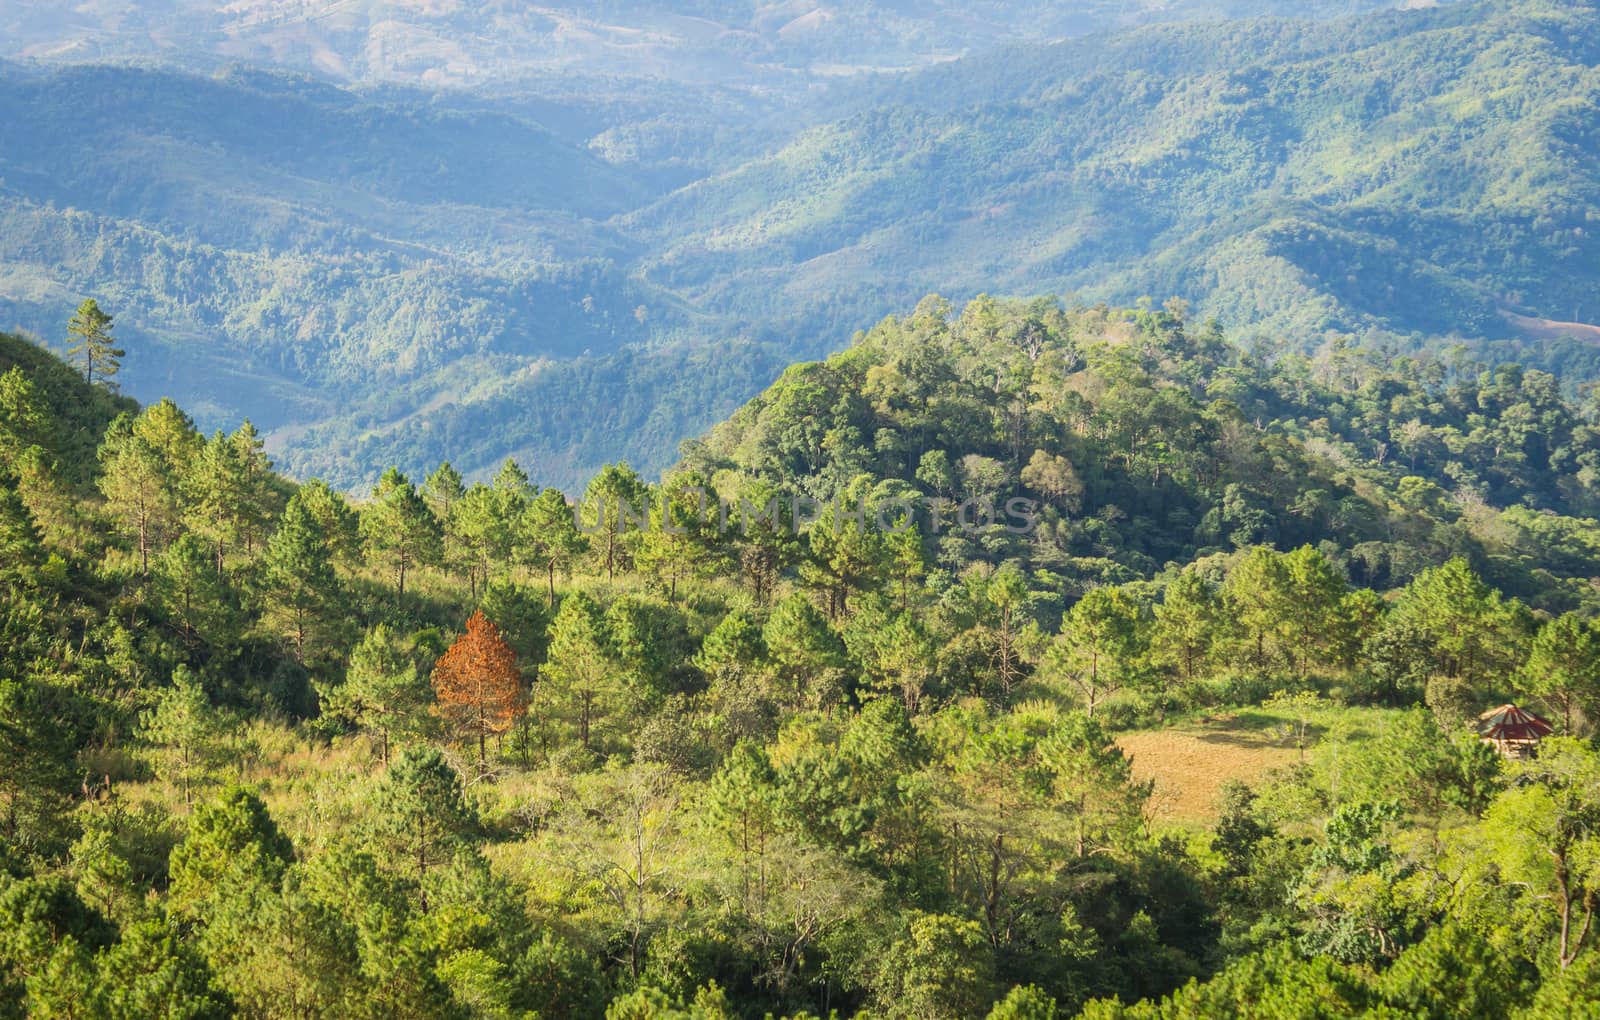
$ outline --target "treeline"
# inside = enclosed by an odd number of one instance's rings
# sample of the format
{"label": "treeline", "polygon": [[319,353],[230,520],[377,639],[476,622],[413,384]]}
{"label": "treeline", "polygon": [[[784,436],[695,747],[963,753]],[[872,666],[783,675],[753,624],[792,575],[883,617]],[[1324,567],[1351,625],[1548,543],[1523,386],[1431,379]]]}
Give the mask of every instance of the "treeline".
{"label": "treeline", "polygon": [[[11,1016],[680,1016],[1049,1017],[1177,992],[1130,1015],[1453,1015],[1590,1005],[1590,859],[1600,639],[1581,591],[1594,522],[1558,513],[1590,507],[1591,425],[1533,373],[1380,365],[1361,357],[1267,361],[1165,311],[975,302],[959,315],[933,300],[822,365],[798,366],[653,485],[622,464],[603,468],[578,500],[535,486],[513,462],[471,484],[446,463],[417,482],[392,469],[362,501],[274,475],[252,427],[204,437],[172,402],[124,412],[69,373],[16,369],[0,375],[0,1001]],[[1115,735],[1199,712],[1263,713],[1281,721],[1299,760],[1252,789],[1232,787],[1210,832],[1167,831]],[[1536,763],[1508,771],[1461,724],[1513,696],[1543,707],[1560,733]],[[879,528],[869,505],[1000,504],[1016,496],[1039,504],[1037,527]],[[1497,590],[1481,567],[1544,589],[1538,606]],[[104,427],[96,457],[84,464],[69,437],[86,421]],[[1366,454],[1405,435],[1397,415],[1438,441]],[[723,526],[719,503],[776,511]],[[797,529],[791,496],[815,500],[821,517]],[[650,507],[643,528],[620,507]]]}

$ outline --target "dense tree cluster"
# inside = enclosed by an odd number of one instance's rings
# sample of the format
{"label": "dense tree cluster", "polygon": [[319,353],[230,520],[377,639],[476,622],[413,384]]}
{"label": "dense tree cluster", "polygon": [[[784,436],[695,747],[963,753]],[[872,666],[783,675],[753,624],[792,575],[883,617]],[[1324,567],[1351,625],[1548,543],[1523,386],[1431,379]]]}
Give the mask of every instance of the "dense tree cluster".
{"label": "dense tree cluster", "polygon": [[[277,477],[250,426],[203,437],[174,403],[127,409],[68,369],[37,371],[19,346],[0,390],[0,1015],[156,1016],[1054,1017],[1477,1015],[1592,1010],[1600,775],[1600,630],[1594,625],[1600,432],[1536,372],[1373,360],[1349,350],[1309,359],[1240,351],[1174,307],[1125,310],[977,300],[958,313],[933,298],[824,363],[799,366],[701,442],[658,484],[611,464],[573,501],[511,463],[475,482],[445,463],[419,481],[391,469],[363,499]],[[1221,712],[1271,720],[1290,762],[1250,787],[1233,783],[1203,832],[1158,822],[1158,792],[1118,741],[1127,733]],[[1537,760],[1507,767],[1463,727],[1484,707],[1516,697],[1545,710],[1557,730]],[[1004,518],[1009,499],[1032,501],[1032,528]],[[98,457],[73,436],[86,427],[99,433]]]}

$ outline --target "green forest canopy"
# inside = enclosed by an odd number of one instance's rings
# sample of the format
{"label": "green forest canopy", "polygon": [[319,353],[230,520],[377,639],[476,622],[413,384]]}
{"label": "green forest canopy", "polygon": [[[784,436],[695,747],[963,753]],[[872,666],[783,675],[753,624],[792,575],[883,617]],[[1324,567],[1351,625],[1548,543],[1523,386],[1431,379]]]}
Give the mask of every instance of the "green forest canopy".
{"label": "green forest canopy", "polygon": [[[324,484],[274,475],[252,428],[203,436],[173,402],[130,407],[20,340],[0,346],[0,940],[0,1002],[9,1015],[804,1017],[1552,1016],[1592,1011],[1600,653],[1594,615],[1596,426],[1540,372],[1448,359],[1239,348],[1177,307],[1124,309],[930,298],[821,363],[800,365],[696,444],[661,484],[610,464],[577,496],[586,518],[512,464],[470,487],[446,464],[416,481],[392,469],[355,505]],[[1251,787],[1232,783],[1205,826],[1164,823],[1118,737],[1221,714],[1273,731],[1298,755]],[[694,486],[756,502],[789,488],[848,509],[895,495],[986,501],[1021,494],[1042,504],[1038,529],[883,533],[861,524],[721,530],[694,510]],[[1543,710],[1558,730],[1531,763],[1503,763],[1463,727],[1479,710],[1512,698]],[[600,501],[671,503],[682,530],[624,529]]]}

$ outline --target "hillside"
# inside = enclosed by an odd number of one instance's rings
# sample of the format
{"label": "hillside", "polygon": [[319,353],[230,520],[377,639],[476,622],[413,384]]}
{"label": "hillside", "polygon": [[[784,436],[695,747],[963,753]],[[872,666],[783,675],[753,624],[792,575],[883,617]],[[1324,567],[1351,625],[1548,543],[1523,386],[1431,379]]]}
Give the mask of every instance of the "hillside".
{"label": "hillside", "polygon": [[[276,476],[251,428],[203,436],[175,403],[129,407],[22,340],[0,339],[0,587],[0,1003],[12,1015],[105,1017],[628,1016],[675,1020],[1229,1016],[1239,1002],[1288,1015],[1309,998],[1333,1016],[1591,1015],[1600,949],[1559,926],[1560,909],[1588,910],[1594,876],[1547,863],[1593,857],[1600,657],[1596,612],[1600,431],[1543,373],[1335,349],[1314,360],[1278,348],[1245,353],[1174,305],[1162,310],[928,299],[824,361],[798,365],[697,443],[659,486],[616,463],[597,472],[574,509],[510,464],[472,486],[444,464],[416,482],[391,469],[363,501]],[[1532,763],[1502,760],[1465,728],[1484,707],[1514,700],[1547,714],[1553,731]],[[816,498],[820,516],[797,529],[778,497],[757,521],[737,516],[784,494]],[[908,529],[885,505],[970,504]],[[1038,501],[1032,528],[984,520],[1020,497]],[[651,528],[629,524],[617,501],[651,504]],[[97,448],[74,437],[104,424]],[[725,525],[712,492],[736,506]]]}
{"label": "hillside", "polygon": [[1039,529],[1029,536],[987,535],[978,545],[952,534],[941,548],[952,568],[972,557],[1015,559],[1047,573],[1068,593],[1101,584],[1132,582],[1252,543],[1319,544],[1352,580],[1382,588],[1404,584],[1428,563],[1463,554],[1503,588],[1551,611],[1591,605],[1587,578],[1599,575],[1600,435],[1545,373],[1454,358],[1399,358],[1335,345],[1307,358],[1281,346],[1245,353],[1210,326],[1184,322],[1179,307],[1133,311],[980,298],[956,314],[943,299],[927,298],[911,316],[887,319],[827,361],[793,366],[770,388],[686,450],[685,468],[712,480],[732,471],[828,501],[847,491],[959,500],[976,493],[1030,496],[1042,505]]}
{"label": "hillside", "polygon": [[[28,430],[28,442],[42,444],[42,448],[56,460],[65,479],[75,485],[88,485],[95,473],[95,454],[109,424],[120,414],[137,410],[137,402],[86,384],[80,373],[28,340],[0,332],[0,376],[15,369],[24,374],[36,388],[44,420],[34,422]],[[5,412],[14,416],[18,409],[9,405]]]}
{"label": "hillside", "polygon": [[[688,317],[677,303],[627,278],[614,262],[629,249],[598,221],[649,193],[619,170],[522,119],[503,114],[434,108],[419,94],[390,101],[300,80],[236,71],[209,80],[150,70],[87,67],[46,72],[7,65],[0,81],[0,232],[9,254],[0,270],[0,320],[53,340],[82,293],[95,293],[115,311],[121,336],[136,352],[121,380],[130,392],[146,397],[174,393],[210,423],[233,425],[247,415],[269,430],[329,419],[403,418],[442,392],[459,392],[543,360],[604,354],[682,329]],[[391,393],[404,384],[414,403],[397,408]]]}

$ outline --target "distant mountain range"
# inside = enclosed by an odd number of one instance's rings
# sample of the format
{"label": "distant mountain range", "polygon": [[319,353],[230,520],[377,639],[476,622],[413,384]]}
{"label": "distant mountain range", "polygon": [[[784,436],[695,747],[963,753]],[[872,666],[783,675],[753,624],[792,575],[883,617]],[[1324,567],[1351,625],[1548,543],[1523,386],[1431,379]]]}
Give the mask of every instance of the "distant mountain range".
{"label": "distant mountain range", "polygon": [[1299,334],[1369,328],[1485,336],[1505,332],[1500,310],[1575,320],[1600,317],[1595,288],[1600,179],[1595,170],[1600,29],[1593,6],[1481,3],[1328,23],[1269,20],[1163,27],[966,61],[905,80],[881,94],[873,108],[808,131],[786,147],[733,171],[681,189],[622,221],[651,246],[645,277],[712,309],[753,317],[784,315],[819,298],[875,315],[891,285],[903,302],[929,290],[1029,292],[1052,288],[1112,299],[1183,294],[1232,325]]}
{"label": "distant mountain range", "polygon": [[[170,393],[212,425],[252,416],[287,470],[362,487],[390,462],[417,472],[449,451],[470,474],[516,454],[539,480],[574,486],[599,464],[625,457],[650,472],[672,461],[678,441],[720,419],[794,361],[926,294],[1071,292],[1086,300],[1183,297],[1239,334],[1269,332],[1311,346],[1328,332],[1396,334],[1407,343],[1583,335],[1599,292],[1600,18],[1592,4],[1482,1],[1414,11],[1368,12],[1334,21],[1256,18],[1160,25],[1040,45],[1016,40],[1070,33],[1069,13],[1093,25],[1156,18],[1157,5],[1099,9],[995,4],[963,48],[946,6],[861,8],[862,28],[801,46],[776,9],[689,4],[671,14],[721,27],[669,36],[682,67],[620,62],[613,77],[591,75],[593,61],[535,45],[535,17],[482,5],[353,3],[270,8],[233,6],[144,5],[113,33],[90,31],[84,11],[0,4],[11,51],[125,58],[177,53],[193,68],[233,57],[315,68],[313,34],[343,57],[320,78],[227,65],[200,74],[143,65],[0,63],[0,320],[54,341],[81,296],[100,297],[131,349],[123,385],[141,399]],[[473,57],[472,89],[446,88],[353,56],[401,34],[389,24],[430,25]],[[847,44],[919,72],[830,78],[823,60],[852,61]],[[697,78],[688,69],[741,40],[749,32],[750,67]],[[1587,371],[1587,347],[1548,338],[1516,349]],[[1252,13],[1269,5],[1174,4],[1160,16]],[[634,26],[667,15],[617,3],[605,23]],[[560,31],[565,47],[624,37]],[[269,46],[295,23],[298,43]],[[1316,14],[1373,6],[1326,4]]]}
{"label": "distant mountain range", "polygon": [[1326,17],[1397,4],[1380,0],[923,0],[870,2],[691,0],[518,3],[451,0],[170,0],[133,4],[71,4],[9,0],[0,6],[0,56],[78,60],[156,58],[200,67],[223,60],[286,67],[344,80],[455,84],[580,72],[710,83],[779,85],[806,76],[834,77],[862,71],[918,67],[1009,42],[1048,40],[1159,21],[1280,14]]}

